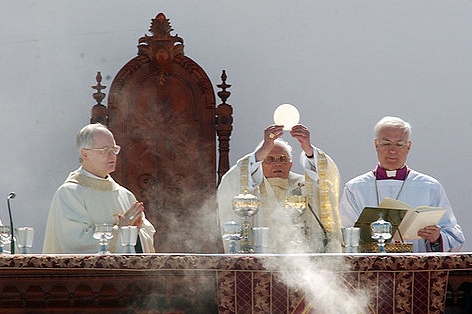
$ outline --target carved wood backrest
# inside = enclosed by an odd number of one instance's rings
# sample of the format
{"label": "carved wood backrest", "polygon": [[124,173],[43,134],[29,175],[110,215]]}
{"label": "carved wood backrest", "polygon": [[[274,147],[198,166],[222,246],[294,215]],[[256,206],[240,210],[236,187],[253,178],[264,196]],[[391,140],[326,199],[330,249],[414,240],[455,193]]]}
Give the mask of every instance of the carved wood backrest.
{"label": "carved wood backrest", "polygon": [[[229,139],[232,128],[232,107],[225,102],[228,96],[225,71],[222,76],[223,83],[217,86],[223,89],[218,93],[223,102],[216,109],[214,92],[210,79],[198,64],[184,54],[183,38],[169,34],[173,29],[164,14],[160,13],[151,22],[150,35],[139,38],[138,55],[125,64],[115,77],[110,88],[107,108],[100,103],[103,98],[101,91],[104,87],[100,83],[101,77],[97,76],[97,85],[92,87],[98,91],[93,95],[97,102],[92,111],[91,122],[105,123],[113,133],[117,143],[122,146],[115,171],[112,175],[115,180],[132,191],[138,199],[145,202],[146,216],[156,227],[155,246],[157,252],[177,252],[216,253],[221,252],[221,241],[217,219],[215,195],[218,181],[229,168]],[[217,173],[216,152],[216,134],[220,140],[218,149],[220,159]]]}

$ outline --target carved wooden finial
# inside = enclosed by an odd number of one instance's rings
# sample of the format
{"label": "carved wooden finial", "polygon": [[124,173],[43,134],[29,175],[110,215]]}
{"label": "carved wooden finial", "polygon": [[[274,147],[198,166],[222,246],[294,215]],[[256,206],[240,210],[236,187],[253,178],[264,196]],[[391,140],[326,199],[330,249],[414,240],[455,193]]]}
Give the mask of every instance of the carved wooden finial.
{"label": "carved wooden finial", "polygon": [[97,91],[92,95],[96,102],[96,104],[92,107],[91,114],[90,123],[100,123],[104,125],[108,125],[108,111],[105,105],[102,104],[103,99],[105,98],[106,94],[101,91],[107,87],[102,85],[101,86],[102,77],[100,72],[97,72],[96,79],[97,84],[91,87]]}
{"label": "carved wooden finial", "polygon": [[101,91],[107,87],[102,85],[101,84],[102,79],[101,72],[97,72],[96,79],[97,84],[91,87],[97,91],[98,92],[93,93],[93,98],[96,100],[97,104],[101,104],[102,100],[105,98],[106,94]]}
{"label": "carved wooden finial", "polygon": [[223,104],[226,104],[226,100],[228,99],[231,94],[232,93],[226,90],[226,89],[231,87],[231,85],[227,84],[226,83],[227,76],[225,70],[223,70],[222,73],[221,77],[222,83],[217,85],[217,87],[221,88],[222,90],[217,93],[220,98],[221,99]]}
{"label": "carved wooden finial", "polygon": [[178,55],[184,55],[184,50],[183,39],[179,36],[169,34],[173,30],[169,21],[163,13],[159,13],[151,22],[151,27],[149,30],[152,34],[152,36],[145,35],[139,39],[138,51],[138,55],[147,56],[150,60],[151,70],[158,74],[159,85],[164,86],[166,79],[166,75],[170,74],[172,70],[172,60]]}
{"label": "carved wooden finial", "polygon": [[166,18],[166,17],[163,13],[159,13],[155,18],[151,20],[151,26],[149,30],[150,32],[154,34],[154,37],[161,39],[166,39],[170,36],[170,32],[173,31],[172,26],[171,28],[170,20]]}
{"label": "carved wooden finial", "polygon": [[229,142],[233,127],[232,128],[233,119],[232,115],[233,111],[232,106],[226,103],[226,101],[229,97],[231,93],[225,89],[232,86],[226,83],[227,75],[224,69],[221,76],[222,83],[217,85],[222,90],[217,93],[221,99],[222,103],[216,107],[216,128],[219,140],[219,145],[218,149],[219,153],[218,172],[218,184],[219,184],[223,175],[228,171],[229,167],[229,153],[230,147]]}

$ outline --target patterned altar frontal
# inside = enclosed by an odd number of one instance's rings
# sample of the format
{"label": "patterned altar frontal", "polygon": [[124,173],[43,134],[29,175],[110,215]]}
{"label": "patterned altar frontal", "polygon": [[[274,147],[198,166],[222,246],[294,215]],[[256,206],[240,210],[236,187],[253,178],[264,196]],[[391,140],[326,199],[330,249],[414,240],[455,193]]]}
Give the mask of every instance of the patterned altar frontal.
{"label": "patterned altar frontal", "polygon": [[245,255],[154,254],[136,255],[0,255],[0,313],[155,313],[160,314],[213,313],[232,314],[281,313],[285,314],[318,313],[390,313],[434,314],[444,313],[449,274],[469,273],[472,268],[472,256],[468,254],[407,254],[396,253],[387,255],[373,254]]}
{"label": "patterned altar frontal", "polygon": [[[318,290],[312,292],[289,281],[299,279],[299,275],[287,273],[282,275],[277,270],[271,271],[257,267],[266,263],[265,258],[241,257],[232,261],[232,270],[218,272],[218,281],[219,313],[291,313],[295,314],[308,313],[340,313],[350,306],[343,303],[351,291],[353,296],[366,294],[368,298],[364,309],[350,313],[415,313],[444,313],[444,304],[448,275],[446,268],[452,265],[448,258],[435,256],[379,255],[349,256],[335,255],[293,257],[289,259],[294,263],[300,258],[310,260],[316,265],[326,265],[319,272],[331,272],[329,278],[337,278],[340,287],[344,286],[346,293],[340,295],[343,299],[324,301],[309,294],[321,293],[331,286],[320,286]],[[280,256],[274,256],[267,259],[285,259]],[[362,304],[358,304],[351,309],[360,309]],[[337,290],[330,292],[336,294]]]}

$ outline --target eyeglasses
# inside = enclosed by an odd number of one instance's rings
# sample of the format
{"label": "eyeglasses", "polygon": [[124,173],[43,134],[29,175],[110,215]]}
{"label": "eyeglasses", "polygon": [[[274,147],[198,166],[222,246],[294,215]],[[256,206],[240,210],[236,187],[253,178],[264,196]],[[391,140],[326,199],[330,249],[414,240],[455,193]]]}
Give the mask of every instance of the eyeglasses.
{"label": "eyeglasses", "polygon": [[290,158],[288,156],[282,155],[281,156],[277,158],[273,156],[267,156],[264,160],[265,163],[270,164],[277,162],[277,161],[281,163],[286,163],[290,162]]}
{"label": "eyeglasses", "polygon": [[102,148],[86,148],[86,150],[88,150],[101,151],[103,155],[107,156],[111,153],[114,153],[112,154],[116,155],[120,152],[121,148],[119,145],[117,145],[110,147],[111,146],[106,146]]}
{"label": "eyeglasses", "polygon": [[393,142],[392,142],[388,140],[378,140],[377,138],[377,143],[383,148],[390,148],[394,147],[400,149],[405,147],[408,146],[408,142],[403,141]]}

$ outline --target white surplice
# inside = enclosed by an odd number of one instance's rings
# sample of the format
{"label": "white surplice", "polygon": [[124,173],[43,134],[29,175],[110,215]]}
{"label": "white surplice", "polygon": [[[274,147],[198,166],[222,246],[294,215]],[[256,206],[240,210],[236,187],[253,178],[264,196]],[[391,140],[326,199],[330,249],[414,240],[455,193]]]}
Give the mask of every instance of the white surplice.
{"label": "white surplice", "polygon": [[[445,208],[446,212],[438,224],[441,228],[441,235],[443,251],[458,251],[465,241],[463,233],[459,224],[458,224],[442,184],[432,177],[410,169],[410,171],[405,181],[389,179],[381,180],[376,180],[375,174],[371,171],[352,179],[346,183],[340,203],[340,213],[343,226],[348,227],[352,227],[365,207],[376,207],[386,197],[397,199],[408,204],[413,208],[421,206],[432,206]],[[431,244],[423,239],[413,240],[413,252],[431,252]]]}

